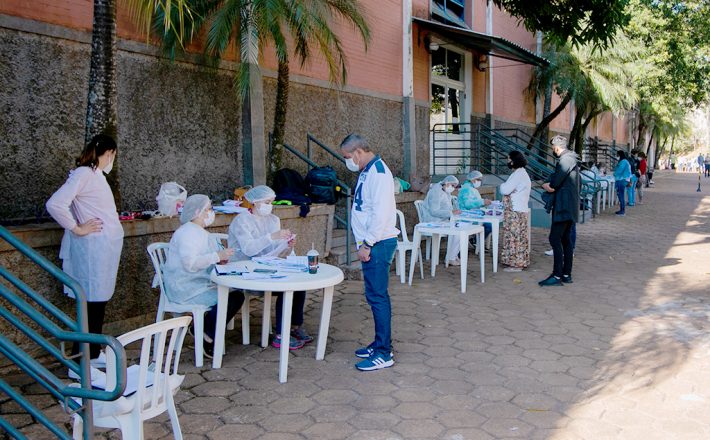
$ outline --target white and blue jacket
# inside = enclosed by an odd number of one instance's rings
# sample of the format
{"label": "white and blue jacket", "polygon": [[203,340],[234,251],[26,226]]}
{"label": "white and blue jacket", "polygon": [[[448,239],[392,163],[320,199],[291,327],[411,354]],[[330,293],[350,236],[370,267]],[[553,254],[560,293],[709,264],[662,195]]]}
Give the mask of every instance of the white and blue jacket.
{"label": "white and blue jacket", "polygon": [[358,248],[365,243],[373,247],[377,242],[399,236],[399,231],[396,227],[396,205],[395,201],[393,175],[382,159],[377,155],[360,173],[354,195],[351,214],[351,227]]}

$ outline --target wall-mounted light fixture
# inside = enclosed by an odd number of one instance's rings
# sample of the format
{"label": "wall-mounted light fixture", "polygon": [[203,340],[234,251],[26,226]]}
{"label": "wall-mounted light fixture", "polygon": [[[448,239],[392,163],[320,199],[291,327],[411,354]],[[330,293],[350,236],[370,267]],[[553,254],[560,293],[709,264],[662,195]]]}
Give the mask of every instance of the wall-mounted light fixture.
{"label": "wall-mounted light fixture", "polygon": [[425,48],[429,53],[437,51],[440,48],[441,44],[435,41],[432,41],[430,35],[426,35],[424,38],[424,44]]}
{"label": "wall-mounted light fixture", "polygon": [[475,59],[475,66],[479,71],[483,72],[489,67],[489,63],[488,56],[484,54],[479,54]]}

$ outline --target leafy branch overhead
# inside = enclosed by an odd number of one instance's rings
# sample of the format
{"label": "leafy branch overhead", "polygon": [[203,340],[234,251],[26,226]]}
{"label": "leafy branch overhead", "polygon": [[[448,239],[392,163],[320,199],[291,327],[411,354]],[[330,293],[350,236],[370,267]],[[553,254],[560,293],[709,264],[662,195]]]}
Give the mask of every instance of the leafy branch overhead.
{"label": "leafy branch overhead", "polygon": [[625,8],[630,0],[558,0],[554,1],[544,0],[492,0],[494,4],[520,20],[527,29],[532,32],[539,31],[544,32],[546,36],[557,43],[569,42],[574,46],[591,43],[595,46],[607,47],[613,43],[616,35],[629,21],[629,15]]}

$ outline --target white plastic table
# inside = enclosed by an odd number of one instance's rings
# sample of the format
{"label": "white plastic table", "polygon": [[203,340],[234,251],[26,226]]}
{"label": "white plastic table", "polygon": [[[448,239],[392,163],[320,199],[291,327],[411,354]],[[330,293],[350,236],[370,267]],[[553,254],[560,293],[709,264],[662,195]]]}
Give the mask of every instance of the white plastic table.
{"label": "white plastic table", "polygon": [[[485,223],[491,224],[492,230],[492,252],[493,272],[496,273],[498,268],[499,241],[500,231],[500,224],[503,220],[503,216],[492,216],[474,217],[462,215],[453,216],[453,221],[468,222],[476,224]],[[479,252],[484,252],[485,246],[483,245],[479,245]]]}
{"label": "white plastic table", "polygon": [[[460,239],[460,256],[461,268],[460,272],[461,282],[461,292],[465,294],[466,288],[467,267],[468,259],[468,242],[471,235],[478,234],[478,243],[483,243],[484,237],[484,230],[483,226],[473,224],[464,222],[447,222],[438,224],[422,223],[415,226],[413,239],[414,249],[418,249],[421,245],[422,233],[432,234],[432,243],[431,276],[434,277],[439,258],[440,248],[440,241],[437,236],[446,235],[458,235]],[[419,252],[413,252],[410,264],[410,268],[408,284],[411,286]],[[479,252],[481,279],[481,283],[485,282],[485,276],[484,269],[485,265],[484,258],[484,252]]]}
{"label": "white plastic table", "polygon": [[[326,264],[320,263],[317,274],[301,273],[289,273],[287,277],[278,279],[247,280],[237,275],[218,275],[213,271],[210,279],[218,285],[217,317],[214,347],[213,368],[221,368],[224,346],[227,303],[230,289],[237,289],[268,292],[283,292],[283,310],[281,328],[287,332],[291,325],[291,313],[294,291],[302,291],[324,289],[322,310],[317,342],[316,359],[320,361],[324,358],[334,290],[334,286],[342,282],[344,278],[343,273],[339,268]],[[289,351],[289,343],[281,343],[280,352],[279,381],[284,384],[287,380],[287,374]],[[239,266],[245,265],[250,271],[257,267],[267,267],[248,260],[237,262]],[[270,313],[270,309],[263,312]]]}

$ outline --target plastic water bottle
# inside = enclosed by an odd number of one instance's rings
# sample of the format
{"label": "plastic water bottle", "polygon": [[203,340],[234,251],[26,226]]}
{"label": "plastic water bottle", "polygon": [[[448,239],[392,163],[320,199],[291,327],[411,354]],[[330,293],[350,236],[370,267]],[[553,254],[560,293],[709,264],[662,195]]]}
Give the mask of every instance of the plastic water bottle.
{"label": "plastic water bottle", "polygon": [[312,244],[312,249],[307,253],[309,274],[316,274],[318,269],[318,263],[319,255],[318,251],[314,249],[314,244]]}

